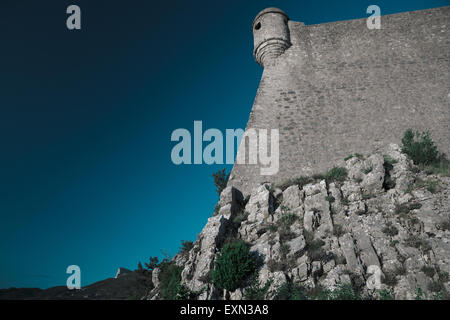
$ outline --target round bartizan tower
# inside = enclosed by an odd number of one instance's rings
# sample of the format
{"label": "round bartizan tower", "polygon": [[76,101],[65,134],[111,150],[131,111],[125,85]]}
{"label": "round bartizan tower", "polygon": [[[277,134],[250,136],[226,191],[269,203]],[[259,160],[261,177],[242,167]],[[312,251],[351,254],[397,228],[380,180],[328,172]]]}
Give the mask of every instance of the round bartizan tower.
{"label": "round bartizan tower", "polygon": [[261,66],[265,67],[273,63],[277,57],[284,53],[285,50],[291,46],[288,24],[289,17],[281,9],[275,8],[268,8],[261,11],[254,20],[252,26],[254,38],[254,55],[255,59]]}

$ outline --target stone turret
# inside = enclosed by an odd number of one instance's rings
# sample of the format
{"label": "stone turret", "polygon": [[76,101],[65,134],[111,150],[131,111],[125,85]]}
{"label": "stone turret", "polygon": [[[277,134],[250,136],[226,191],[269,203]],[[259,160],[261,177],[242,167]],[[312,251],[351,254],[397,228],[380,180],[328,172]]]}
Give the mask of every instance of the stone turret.
{"label": "stone turret", "polygon": [[[260,169],[267,166],[261,163],[235,163],[228,184],[238,189],[246,196],[261,183],[270,182],[277,184],[299,176],[309,176],[327,171],[331,162],[336,163],[355,153],[365,154],[380,150],[390,143],[399,143],[406,129],[422,131],[428,130],[440,151],[450,155],[450,95],[448,87],[450,80],[449,54],[450,50],[450,6],[439,8],[382,16],[382,30],[367,29],[367,18],[310,25],[291,20],[281,9],[269,8],[261,11],[253,21],[252,28],[254,39],[254,57],[264,68],[246,129],[267,130],[277,129],[279,133],[279,171],[272,175],[263,175]],[[248,143],[241,143],[238,153],[249,154]]]}
{"label": "stone turret", "polygon": [[289,17],[282,10],[275,8],[267,8],[259,13],[254,20],[252,26],[254,38],[254,57],[259,64],[264,67],[273,63],[275,59],[281,55],[285,50],[291,46],[289,29],[288,24]]}

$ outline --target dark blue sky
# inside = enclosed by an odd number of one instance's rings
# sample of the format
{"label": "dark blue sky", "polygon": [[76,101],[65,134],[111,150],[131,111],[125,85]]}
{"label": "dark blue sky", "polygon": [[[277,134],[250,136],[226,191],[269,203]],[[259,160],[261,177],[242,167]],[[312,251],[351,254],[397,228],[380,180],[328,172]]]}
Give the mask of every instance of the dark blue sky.
{"label": "dark blue sky", "polygon": [[[366,8],[373,3],[380,6],[382,15],[387,14],[449,5],[450,0],[344,1],[327,0],[231,1],[103,1],[97,0],[43,1],[1,0],[0,6],[0,287],[46,287],[65,284],[67,266],[73,264],[81,266],[82,286],[112,276],[119,266],[135,269],[138,262],[165,250],[172,255],[176,253],[181,240],[195,240],[213,210],[217,198],[210,174],[224,166],[192,165],[176,166],[171,162],[170,153],[175,143],[170,141],[171,132],[177,128],[193,129],[193,120],[202,120],[204,128],[244,128],[250,112],[262,70],[253,60],[251,25],[254,16],[265,7],[276,6],[286,11],[292,20],[310,24],[366,17]],[[82,11],[82,31],[69,31],[66,27],[66,8],[71,4],[79,5]]]}

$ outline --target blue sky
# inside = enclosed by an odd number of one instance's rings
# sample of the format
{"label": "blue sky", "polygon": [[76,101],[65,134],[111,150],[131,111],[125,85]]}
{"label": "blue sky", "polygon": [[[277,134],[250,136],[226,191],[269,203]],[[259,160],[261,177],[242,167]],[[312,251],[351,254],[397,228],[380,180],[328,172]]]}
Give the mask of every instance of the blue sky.
{"label": "blue sky", "polygon": [[[250,112],[262,70],[252,57],[251,23],[256,14],[265,7],[276,6],[286,11],[292,20],[312,24],[366,17],[366,8],[373,3],[381,7],[381,15],[449,5],[450,0],[344,1],[317,0],[313,1],[170,1],[102,1],[98,0],[44,1],[3,0],[0,5],[0,287],[47,287],[65,284],[68,276],[65,272],[68,265],[75,264],[81,267],[81,284],[85,285],[113,276],[119,266],[134,269],[139,261],[144,262],[165,250],[171,255],[177,252],[181,240],[195,240],[213,211],[217,198],[211,174],[227,165],[173,165],[170,156],[174,143],[170,141],[171,132],[179,127],[193,131],[193,120],[203,120],[203,128],[244,128]],[[67,7],[76,3],[82,10],[82,30],[69,32],[65,25]]]}

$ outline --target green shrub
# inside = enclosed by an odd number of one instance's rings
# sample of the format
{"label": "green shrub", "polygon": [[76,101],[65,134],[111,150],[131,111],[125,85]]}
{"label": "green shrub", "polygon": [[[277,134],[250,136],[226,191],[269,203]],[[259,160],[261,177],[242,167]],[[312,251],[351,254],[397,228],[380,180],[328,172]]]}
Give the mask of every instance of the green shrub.
{"label": "green shrub", "polygon": [[383,157],[385,162],[388,164],[390,164],[392,166],[398,162],[398,161],[394,159],[390,156],[388,155],[384,155]]}
{"label": "green shrub", "polygon": [[438,274],[439,280],[444,283],[449,281],[450,280],[450,276],[448,272],[439,271]]}
{"label": "green shrub", "polygon": [[408,188],[404,191],[410,193],[411,191],[415,189],[419,189],[425,187],[429,192],[434,193],[438,191],[439,189],[439,185],[438,181],[430,180],[424,180],[420,178],[416,178],[415,182],[408,185]]}
{"label": "green shrub", "polygon": [[398,234],[398,230],[394,225],[393,227],[392,223],[387,223],[387,224],[383,229],[382,231],[387,235],[392,236],[394,236]]}
{"label": "green shrub", "polygon": [[316,181],[320,180],[324,180],[326,178],[324,174],[320,173],[316,173],[318,174],[315,174],[312,176],[313,180],[317,180]]}
{"label": "green shrub", "polygon": [[407,204],[399,204],[401,205],[396,205],[395,210],[395,214],[401,215],[399,214],[405,214],[409,213],[410,209],[409,210],[409,205]]}
{"label": "green shrub", "polygon": [[198,296],[205,291],[206,287],[199,291],[193,291],[189,290],[184,284],[182,285],[178,285],[177,290],[176,298],[173,300],[197,300]]}
{"label": "green shrub", "polygon": [[431,139],[428,131],[420,133],[416,131],[415,135],[412,129],[408,129],[404,134],[402,141],[402,151],[410,157],[416,165],[428,165],[433,163],[437,161],[438,153],[437,147],[432,139]]}
{"label": "green shrub", "polygon": [[373,167],[371,164],[369,167],[365,168],[362,170],[364,174],[367,174],[373,171]]}
{"label": "green shrub", "polygon": [[281,242],[284,242],[289,241],[295,238],[296,236],[297,235],[288,228],[280,228],[278,232],[279,234],[279,238]]}
{"label": "green shrub", "polygon": [[354,157],[354,156],[355,155],[351,154],[343,159],[345,160],[343,161],[346,161]]}
{"label": "green shrub", "polygon": [[280,228],[289,228],[298,218],[298,216],[292,213],[286,213],[282,214],[278,222]]}
{"label": "green shrub", "polygon": [[435,300],[450,300],[450,294],[445,288],[445,286],[442,286],[439,291],[434,294],[432,299]]}
{"label": "green shrub", "polygon": [[303,186],[314,181],[314,179],[310,177],[305,176],[301,176],[299,177],[294,179],[290,179],[278,185],[277,187],[284,191],[284,190],[293,185],[298,185],[300,189],[304,187]]}
{"label": "green shrub", "polygon": [[250,253],[249,249],[242,240],[234,242],[225,244],[215,260],[214,268],[211,273],[212,281],[218,288],[233,291],[237,289],[249,275],[255,271],[256,267],[256,258]]}
{"label": "green shrub", "polygon": [[362,300],[362,298],[358,292],[354,288],[352,284],[342,284],[342,283],[337,285],[337,286],[334,290],[324,289],[322,287],[318,286],[312,290],[307,294],[308,299],[313,300]]}
{"label": "green shrub", "polygon": [[215,173],[212,174],[212,175],[214,179],[214,184],[216,188],[216,190],[219,196],[221,196],[220,195],[224,188],[225,189],[229,178],[229,174],[227,174],[225,168],[221,170],[220,170]]}
{"label": "green shrub", "polygon": [[326,244],[323,240],[319,239],[314,239],[314,235],[313,233],[306,230],[305,229],[303,233],[305,240],[306,244],[305,249],[308,253],[308,254],[312,261],[318,261],[322,260],[326,258],[326,252],[325,252],[322,247]]}
{"label": "green shrub", "polygon": [[268,267],[271,272],[282,271],[286,271],[290,270],[296,266],[296,257],[294,256],[289,258],[285,255],[281,255],[280,257],[280,261],[277,261],[273,259],[270,259],[267,264]]}
{"label": "green shrub", "polygon": [[422,299],[426,298],[426,296],[422,289],[419,287],[418,289],[417,287],[415,300],[424,300]]}
{"label": "green shrub", "polygon": [[404,275],[406,275],[407,271],[406,267],[402,265],[401,266],[397,266],[395,270],[395,275],[399,276]]}
{"label": "green shrub", "polygon": [[305,240],[306,244],[306,248],[309,250],[316,250],[321,248],[325,243],[323,240],[319,239],[314,239],[314,233],[306,230],[305,229],[303,233]]}
{"label": "green shrub", "polygon": [[406,215],[412,210],[420,209],[422,206],[422,204],[418,203],[403,203],[405,204],[396,205],[395,210],[395,214],[399,215],[402,218],[406,218]]}
{"label": "green shrub", "polygon": [[156,257],[151,257],[149,258],[149,262],[147,263],[145,263],[145,267],[150,271],[151,271],[158,266],[159,261],[158,257],[154,256]]}
{"label": "green shrub", "polygon": [[426,275],[431,278],[434,276],[435,272],[434,268],[432,267],[427,266],[423,266],[421,269],[422,272]]}
{"label": "green shrub", "polygon": [[192,241],[188,241],[182,240],[181,243],[180,253],[183,255],[188,255],[190,250],[192,249],[194,245]]}
{"label": "green shrub", "polygon": [[420,209],[422,206],[422,204],[420,203],[412,203],[409,205],[409,209],[412,210]]}
{"label": "green shrub", "polygon": [[251,279],[249,286],[245,289],[244,295],[244,299],[247,300],[264,300],[267,293],[273,281],[272,279],[267,280],[265,284],[261,286],[258,280],[258,274],[259,273],[255,272]]}
{"label": "green shrub", "polygon": [[280,255],[283,256],[287,256],[288,252],[289,254],[290,248],[288,244],[282,244],[280,247]]}
{"label": "green shrub", "polygon": [[404,191],[410,193],[411,191],[415,189],[426,188],[429,192],[433,193],[437,192],[439,188],[439,184],[438,181],[430,180],[424,180],[418,177],[419,178],[416,178],[415,182],[408,185],[408,188]]}
{"label": "green shrub", "polygon": [[433,181],[429,180],[427,183],[426,189],[430,192],[432,193],[436,193],[438,191],[438,187],[439,185],[437,181]]}
{"label": "green shrub", "polygon": [[164,259],[159,265],[160,271],[159,278],[160,282],[159,286],[161,294],[162,299],[167,300],[176,300],[181,287],[181,273],[183,268],[178,266],[174,263]]}
{"label": "green shrub", "polygon": [[432,292],[438,293],[441,292],[445,292],[446,289],[443,283],[439,281],[433,281],[428,284],[428,289]]}
{"label": "green shrub", "polygon": [[267,263],[268,268],[270,272],[274,272],[282,270],[282,268],[281,264],[272,258],[273,259],[269,259],[269,261]]}
{"label": "green shrub", "polygon": [[450,230],[450,219],[447,219],[449,220],[443,222],[438,225],[438,228],[442,230]]}
{"label": "green shrub", "polygon": [[409,246],[410,247],[414,247],[420,249],[424,251],[427,251],[431,249],[431,247],[428,241],[421,239],[419,236],[415,235],[410,235],[405,241],[405,245]]}
{"label": "green shrub", "polygon": [[325,175],[325,176],[327,183],[330,183],[335,181],[340,182],[344,181],[346,178],[348,173],[347,172],[346,168],[340,167],[334,167],[328,171]]}
{"label": "green shrub", "polygon": [[361,300],[361,296],[356,292],[351,284],[339,284],[335,290],[331,291],[330,291],[329,295],[328,300]]}
{"label": "green shrub", "polygon": [[424,167],[424,170],[426,174],[436,174],[444,176],[450,176],[450,162],[448,159],[442,158],[438,161],[434,162]]}
{"label": "green shrub", "polygon": [[394,300],[394,298],[391,291],[386,289],[382,289],[384,290],[380,290],[378,291],[380,298],[380,300]]}
{"label": "green shrub", "polygon": [[246,211],[240,211],[233,219],[233,223],[239,225],[244,221],[247,220],[249,213]]}
{"label": "green shrub", "polygon": [[382,277],[382,282],[387,285],[390,286],[394,286],[398,283],[397,276],[395,273],[385,273],[385,275],[383,279]]}
{"label": "green shrub", "polygon": [[[294,238],[295,238],[296,234],[291,231],[290,227],[298,218],[298,216],[292,213],[288,212],[286,212],[286,208],[282,208],[282,212],[283,212],[280,218],[277,222],[276,229],[279,233],[280,241],[288,241]],[[272,229],[273,231],[273,226]]]}
{"label": "green shrub", "polygon": [[410,193],[414,190],[415,184],[413,183],[409,183],[407,187],[404,191],[406,193]]}
{"label": "green shrub", "polygon": [[213,215],[215,216],[219,214],[220,209],[220,205],[218,204],[216,204],[214,208],[214,213]]}
{"label": "green shrub", "polygon": [[298,284],[289,282],[286,282],[280,287],[276,297],[277,300],[308,300],[307,291],[305,288]]}
{"label": "green shrub", "polygon": [[143,267],[141,262],[139,260],[138,265],[136,272],[137,271],[139,273],[145,273],[146,271]]}

